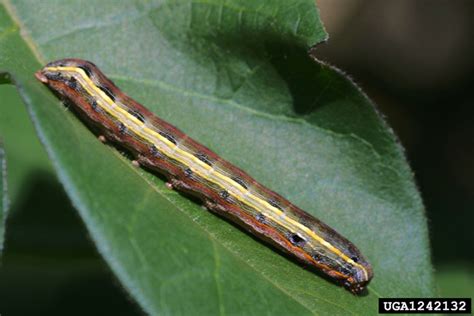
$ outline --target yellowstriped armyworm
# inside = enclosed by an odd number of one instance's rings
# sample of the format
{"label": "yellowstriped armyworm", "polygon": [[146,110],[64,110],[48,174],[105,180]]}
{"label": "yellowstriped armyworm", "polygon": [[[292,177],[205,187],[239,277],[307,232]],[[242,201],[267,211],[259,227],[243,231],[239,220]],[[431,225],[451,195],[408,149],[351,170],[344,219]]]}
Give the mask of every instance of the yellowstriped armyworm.
{"label": "yellowstriped armyworm", "polygon": [[268,189],[244,172],[185,134],[175,127],[159,118],[147,109],[126,95],[91,62],[78,59],[63,59],[49,63],[34,75],[57,94],[70,102],[77,113],[100,137],[129,150],[136,159],[135,163],[164,175],[168,180],[169,186],[177,190],[191,194],[199,198],[209,210],[224,216],[265,241],[290,254],[306,264],[316,268],[342,284],[353,293],[358,294],[362,292],[373,276],[372,267],[353,244],[330,227],[302,210],[278,194]]}

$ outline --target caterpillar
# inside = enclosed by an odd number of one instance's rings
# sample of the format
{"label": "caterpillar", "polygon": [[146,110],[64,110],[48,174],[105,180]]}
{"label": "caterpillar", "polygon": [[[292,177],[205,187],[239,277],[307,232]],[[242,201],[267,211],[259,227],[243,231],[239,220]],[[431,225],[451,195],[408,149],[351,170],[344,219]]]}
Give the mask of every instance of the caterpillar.
{"label": "caterpillar", "polygon": [[135,157],[134,163],[163,175],[167,178],[169,187],[198,197],[207,209],[228,219],[281,250],[292,255],[302,262],[323,272],[355,294],[361,293],[373,277],[372,267],[357,248],[353,244],[330,227],[302,210],[278,194],[263,186],[242,170],[228,162],[175,127],[156,116],[143,106],[125,94],[92,63],[81,59],[63,59],[51,62],[35,73],[37,79],[48,86],[53,92],[69,102],[81,119],[100,135],[99,139],[108,141],[126,149]]}

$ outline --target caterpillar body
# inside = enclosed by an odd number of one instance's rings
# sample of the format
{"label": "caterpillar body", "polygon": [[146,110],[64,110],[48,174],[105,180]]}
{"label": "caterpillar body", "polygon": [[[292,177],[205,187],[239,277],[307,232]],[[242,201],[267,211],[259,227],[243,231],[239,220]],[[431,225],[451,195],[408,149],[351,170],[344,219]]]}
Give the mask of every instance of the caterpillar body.
{"label": "caterpillar body", "polygon": [[278,194],[270,190],[255,180],[246,173],[220,157],[170,124],[164,121],[125,94],[92,63],[78,59],[63,59],[49,63],[35,74],[36,78],[45,84],[57,94],[71,103],[81,118],[105,139],[125,148],[133,154],[139,165],[164,175],[172,188],[192,194],[202,200],[206,208],[227,218],[259,237],[295,257],[304,263],[316,268],[341,283],[352,292],[357,294],[362,292],[373,276],[372,268],[368,262],[353,244],[330,227],[302,210]]}

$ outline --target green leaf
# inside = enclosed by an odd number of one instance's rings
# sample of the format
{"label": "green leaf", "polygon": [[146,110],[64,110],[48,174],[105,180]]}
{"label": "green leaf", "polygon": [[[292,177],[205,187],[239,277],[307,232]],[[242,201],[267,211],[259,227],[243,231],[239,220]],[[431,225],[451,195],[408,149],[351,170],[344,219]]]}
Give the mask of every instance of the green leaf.
{"label": "green leaf", "polygon": [[0,86],[0,90],[2,110],[0,112],[0,134],[3,140],[8,164],[8,172],[7,177],[9,197],[13,202],[23,198],[24,191],[32,177],[32,174],[47,174],[54,177],[52,168],[47,156],[36,135],[30,119],[26,110],[14,86],[4,84]]}
{"label": "green leaf", "polygon": [[[422,203],[401,148],[366,96],[340,72],[308,56],[309,47],[327,39],[313,0],[249,1],[102,1],[88,7],[78,1],[32,3],[28,1],[5,2],[0,14],[0,68],[9,72],[20,90],[43,143],[65,188],[87,227],[100,252],[124,286],[147,312],[153,314],[376,314],[378,296],[429,296],[434,294],[427,229]],[[45,62],[66,57],[76,57],[93,61],[127,93],[157,114],[248,172],[261,182],[335,228],[359,247],[374,266],[375,276],[366,296],[357,297],[255,239],[233,225],[202,209],[199,204],[167,189],[161,179],[133,166],[120,152],[99,142],[88,129],[45,88],[33,79],[33,73]]]}
{"label": "green leaf", "polygon": [[5,153],[3,147],[4,146],[0,146],[0,203],[0,257],[1,257],[3,249],[5,229],[5,223],[7,215],[8,205],[7,183],[6,178],[7,169],[6,164]]}
{"label": "green leaf", "polygon": [[441,265],[439,269],[437,269],[436,274],[436,279],[441,298],[442,297],[474,297],[474,268],[471,263],[470,265],[464,264],[452,264],[450,265]]}

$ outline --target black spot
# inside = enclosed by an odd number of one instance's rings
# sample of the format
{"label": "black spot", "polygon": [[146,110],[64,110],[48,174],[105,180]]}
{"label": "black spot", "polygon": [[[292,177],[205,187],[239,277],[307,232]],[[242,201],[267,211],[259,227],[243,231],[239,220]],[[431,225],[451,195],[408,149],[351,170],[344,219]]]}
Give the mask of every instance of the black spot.
{"label": "black spot", "polygon": [[150,152],[153,157],[162,157],[161,153],[158,150],[155,145],[151,145],[150,148]]}
{"label": "black spot", "polygon": [[273,199],[269,199],[267,202],[272,206],[280,210],[282,210],[281,206]]}
{"label": "black spot", "polygon": [[298,235],[299,234],[290,234],[289,237],[290,242],[294,245],[297,246],[303,246],[306,242],[306,240]]}
{"label": "black spot", "polygon": [[96,101],[94,100],[93,99],[90,103],[93,110],[97,111],[98,109],[98,105]]}
{"label": "black spot", "polygon": [[343,266],[338,268],[339,272],[343,273],[343,274],[347,275],[351,274],[351,270],[350,270],[347,268]]}
{"label": "black spot", "polygon": [[319,263],[322,264],[328,265],[329,262],[328,262],[327,258],[318,253],[313,253],[312,256],[313,259]]}
{"label": "black spot", "polygon": [[261,223],[265,223],[266,219],[265,215],[261,214],[263,213],[258,213],[256,216],[257,221],[259,221]]}
{"label": "black spot", "polygon": [[248,188],[244,181],[239,177],[232,177],[233,182],[234,181],[243,187],[243,188],[248,189]]}
{"label": "black spot", "polygon": [[208,157],[208,156],[202,153],[199,153],[195,154],[196,157],[203,162],[210,166],[212,166],[212,163]]}
{"label": "black spot", "polygon": [[77,88],[77,81],[75,77],[70,77],[68,81],[67,80],[67,84],[70,88],[75,89]]}
{"label": "black spot", "polygon": [[219,192],[219,195],[224,199],[228,199],[229,197],[229,193],[227,192],[229,191],[223,190]]}
{"label": "black spot", "polygon": [[351,258],[355,263],[359,262],[359,258],[358,258],[354,256],[351,257]]}
{"label": "black spot", "polygon": [[120,122],[118,125],[119,131],[121,134],[125,134],[127,132],[127,128],[124,124]]}
{"label": "black spot", "polygon": [[91,70],[89,69],[90,68],[84,65],[80,65],[82,66],[78,66],[78,68],[82,69],[89,78],[91,78]]}
{"label": "black spot", "polygon": [[103,86],[99,86],[99,87],[111,100],[115,102],[115,96],[108,88]]}
{"label": "black spot", "polygon": [[190,177],[192,176],[193,172],[190,168],[186,168],[184,171],[185,176],[189,178]]}
{"label": "black spot", "polygon": [[56,81],[64,81],[65,78],[64,78],[60,72],[55,72],[51,73],[47,72],[49,73],[45,73],[45,75],[49,80]]}
{"label": "black spot", "polygon": [[167,139],[167,140],[176,145],[177,143],[175,139],[171,134],[161,131],[160,130],[159,134]]}
{"label": "black spot", "polygon": [[136,118],[143,123],[145,122],[145,117],[144,119],[143,115],[132,109],[127,109],[128,113],[132,115]]}

